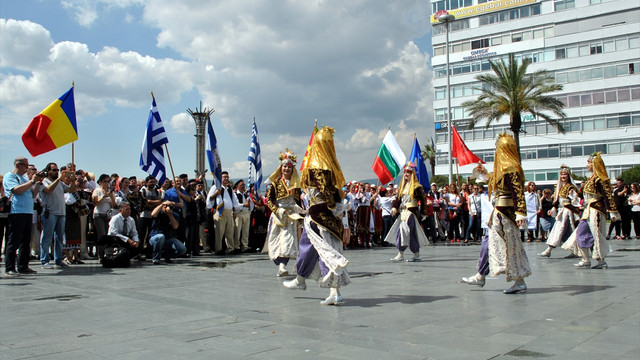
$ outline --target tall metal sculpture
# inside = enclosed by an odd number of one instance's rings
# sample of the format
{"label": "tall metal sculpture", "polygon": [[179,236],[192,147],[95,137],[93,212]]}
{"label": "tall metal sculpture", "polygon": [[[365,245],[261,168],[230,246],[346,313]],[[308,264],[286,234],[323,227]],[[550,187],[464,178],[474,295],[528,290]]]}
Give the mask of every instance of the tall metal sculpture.
{"label": "tall metal sculpture", "polygon": [[196,126],[196,132],[195,136],[196,140],[196,165],[195,174],[197,178],[201,175],[206,175],[205,160],[205,137],[207,122],[215,111],[214,109],[204,108],[202,106],[202,102],[200,102],[200,108],[196,108],[195,110],[187,109],[187,111],[192,117]]}

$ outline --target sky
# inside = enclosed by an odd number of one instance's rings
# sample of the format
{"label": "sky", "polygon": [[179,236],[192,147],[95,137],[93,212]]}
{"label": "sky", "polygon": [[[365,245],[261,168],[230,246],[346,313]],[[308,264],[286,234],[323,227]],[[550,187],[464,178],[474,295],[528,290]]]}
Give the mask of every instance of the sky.
{"label": "sky", "polygon": [[79,168],[96,173],[145,176],[138,164],[153,91],[169,140],[169,153],[175,173],[195,174],[195,124],[186,110],[203,107],[215,110],[211,118],[217,137],[222,166],[233,179],[248,178],[252,119],[258,126],[264,178],[277,168],[279,153],[288,148],[302,159],[314,124],[334,127],[337,157],[348,181],[376,178],[371,167],[387,129],[391,129],[405,154],[409,156],[415,134],[422,146],[430,143],[433,132],[430,7],[426,0],[389,1],[375,0],[302,0],[298,1],[218,0],[182,1],[168,0],[13,0],[0,2],[0,173],[12,171],[15,156],[25,156],[40,169],[50,162],[65,164],[72,160],[71,144],[32,159],[20,139],[31,119],[74,84],[79,140],[75,142],[74,160]]}

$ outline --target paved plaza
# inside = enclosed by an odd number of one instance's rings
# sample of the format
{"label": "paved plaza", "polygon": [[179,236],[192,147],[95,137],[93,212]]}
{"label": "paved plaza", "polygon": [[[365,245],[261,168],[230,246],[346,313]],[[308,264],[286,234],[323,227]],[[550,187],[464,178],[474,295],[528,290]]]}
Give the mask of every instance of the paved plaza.
{"label": "paved plaza", "polygon": [[609,241],[614,251],[607,259],[609,270],[576,269],[563,250],[555,250],[550,258],[540,258],[535,254],[545,249],[543,242],[525,244],[534,275],[526,279],[529,289],[527,294],[505,295],[501,291],[508,287],[504,277],[488,278],[483,288],[459,283],[461,277],[475,274],[479,246],[444,245],[423,247],[421,263],[393,263],[388,260],[395,255],[394,247],[346,251],[352,283],[341,290],[346,302],[343,306],[323,306],[318,303],[329,294],[311,281],[306,291],[285,289],[275,275],[277,268],[263,253],[229,257],[206,256],[179,260],[170,265],[152,266],[149,261],[124,269],[103,269],[95,260],[63,270],[43,270],[32,261],[38,275],[0,279],[0,359],[350,359],[638,359],[640,352],[640,240]]}

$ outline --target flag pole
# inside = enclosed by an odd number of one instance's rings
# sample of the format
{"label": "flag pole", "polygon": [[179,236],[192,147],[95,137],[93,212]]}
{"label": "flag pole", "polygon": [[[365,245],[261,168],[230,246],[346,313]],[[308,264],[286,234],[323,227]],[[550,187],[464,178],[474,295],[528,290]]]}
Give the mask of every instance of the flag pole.
{"label": "flag pole", "polygon": [[[71,159],[72,168],[75,168],[75,165],[74,148],[75,150],[74,146],[75,142],[72,142],[72,161]],[[75,88],[75,81],[72,81],[72,88]]]}
{"label": "flag pole", "polygon": [[455,184],[456,182],[456,187],[457,187],[461,186],[459,184],[459,171],[458,162],[457,158],[455,158],[456,168],[456,179]]}

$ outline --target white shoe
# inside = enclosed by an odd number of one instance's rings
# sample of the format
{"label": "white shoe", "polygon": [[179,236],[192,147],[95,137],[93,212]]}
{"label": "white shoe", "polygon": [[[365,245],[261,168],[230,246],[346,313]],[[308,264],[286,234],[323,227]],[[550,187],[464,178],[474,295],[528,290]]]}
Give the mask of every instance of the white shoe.
{"label": "white shoe", "polygon": [[546,250],[538,254],[539,256],[544,257],[550,257],[551,252],[551,248],[549,246]]}
{"label": "white shoe", "polygon": [[525,283],[519,284],[521,285],[514,284],[511,288],[503,290],[503,294],[507,294],[526,293],[527,289],[527,287]]}
{"label": "white shoe", "polygon": [[322,305],[334,305],[338,306],[343,304],[344,303],[342,297],[339,295],[331,295],[324,300],[319,303]]}
{"label": "white shoe", "polygon": [[280,269],[279,271],[278,269],[277,277],[280,277],[288,275],[290,273],[285,269]]}
{"label": "white shoe", "polygon": [[292,280],[283,282],[283,286],[289,289],[295,289],[306,290],[306,283],[299,283],[297,278]]}
{"label": "white shoe", "polygon": [[589,268],[591,267],[591,263],[587,261],[581,261],[578,263],[573,265],[577,268]]}
{"label": "white shoe", "polygon": [[483,278],[478,278],[477,274],[473,276],[468,278],[462,278],[462,282],[471,285],[476,285],[480,287],[483,287],[485,284],[485,279]]}
{"label": "white shoe", "polygon": [[395,257],[389,260],[395,262],[399,262],[404,261],[404,258],[402,253],[397,253],[399,254]]}
{"label": "white shoe", "polygon": [[410,262],[419,262],[421,261],[421,257],[419,253],[415,253],[413,257],[413,258],[408,259],[405,261]]}

